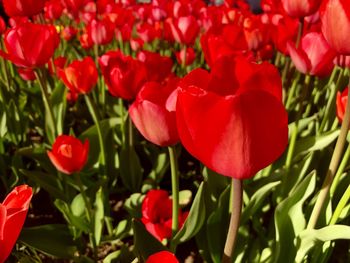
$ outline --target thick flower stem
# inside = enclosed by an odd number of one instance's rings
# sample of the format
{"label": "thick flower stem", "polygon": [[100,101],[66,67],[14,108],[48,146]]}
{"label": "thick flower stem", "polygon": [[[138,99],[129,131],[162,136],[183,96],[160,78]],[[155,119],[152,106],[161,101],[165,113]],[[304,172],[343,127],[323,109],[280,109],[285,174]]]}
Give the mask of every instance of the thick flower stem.
{"label": "thick flower stem", "polygon": [[[329,194],[330,188],[332,184],[334,177],[335,172],[337,169],[342,156],[344,146],[346,142],[346,139],[348,132],[350,124],[350,103],[348,102],[346,106],[345,115],[341,127],[339,136],[332,156],[327,174],[320,191],[316,201],[315,205],[311,214],[307,228],[311,229],[315,228],[318,219]],[[348,90],[348,97],[350,93],[350,89]]]}
{"label": "thick flower stem", "polygon": [[[90,95],[86,94],[84,95],[86,103],[89,109],[91,115],[96,126],[100,148],[100,164],[103,169],[103,173],[104,171],[104,169],[106,162],[105,154],[105,150],[103,138],[99,121],[99,119],[97,111],[96,106],[93,101],[89,96]],[[104,173],[102,174],[105,175]]]}
{"label": "thick flower stem", "polygon": [[169,146],[168,148],[170,161],[171,173],[172,193],[172,236],[174,237],[178,230],[179,226],[179,181],[178,170],[178,166],[175,148],[174,146]]}
{"label": "thick flower stem", "polygon": [[232,198],[232,208],[229,228],[224,249],[224,253],[222,259],[222,263],[231,263],[237,238],[240,220],[242,206],[242,202],[243,190],[242,180],[237,179],[233,178],[232,181],[231,190],[233,191]]}

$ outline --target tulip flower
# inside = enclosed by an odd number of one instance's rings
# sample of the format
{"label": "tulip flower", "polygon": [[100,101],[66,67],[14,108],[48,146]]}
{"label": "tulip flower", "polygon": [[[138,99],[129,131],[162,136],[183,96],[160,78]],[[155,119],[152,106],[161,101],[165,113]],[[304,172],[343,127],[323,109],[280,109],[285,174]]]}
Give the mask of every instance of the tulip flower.
{"label": "tulip flower", "polygon": [[133,100],[147,79],[147,75],[146,66],[141,62],[132,58],[131,56],[124,56],[121,52],[117,51],[109,51],[103,55],[99,59],[99,63],[105,83],[107,84],[108,89],[112,96],[119,97],[128,100]]}
{"label": "tulip flower", "polygon": [[336,101],[336,114],[338,118],[338,119],[342,124],[342,122],[344,118],[346,106],[348,99],[348,87],[347,87],[341,92],[338,91]]}
{"label": "tulip flower", "polygon": [[146,263],[179,263],[179,262],[173,253],[172,253],[168,251],[161,251],[156,253],[155,253],[148,257],[148,258],[146,261]]}
{"label": "tulip flower", "polygon": [[223,57],[215,64],[211,73],[201,69],[196,69],[183,78],[180,84],[181,89],[178,94],[176,112],[178,131],[182,144],[191,154],[211,169],[223,175],[237,179],[244,179],[251,178],[261,169],[272,163],[282,154],[288,143],[288,123],[287,114],[283,106],[281,98],[281,81],[276,68],[269,63],[255,64],[241,58]]}
{"label": "tulip flower", "polygon": [[195,17],[193,16],[182,16],[184,17],[180,17],[177,19],[173,19],[171,18],[166,21],[170,27],[173,37],[176,42],[181,43],[187,45],[193,45],[196,38],[197,38],[200,29],[197,21]]}
{"label": "tulip flower", "polygon": [[288,42],[287,49],[289,53],[294,64],[299,71],[305,74],[315,75],[321,77],[326,76],[330,74],[334,67],[333,61],[336,55],[336,54],[330,47],[327,42],[324,38],[322,34],[317,32],[310,32],[302,37],[301,42],[298,49],[293,42]]}
{"label": "tulip flower", "polygon": [[71,174],[75,172],[79,172],[84,166],[87,160],[89,149],[89,141],[87,140],[83,143],[78,139],[72,136],[65,135],[61,135],[56,138],[51,151],[47,151],[48,156],[53,164],[57,170],[66,174]]}
{"label": "tulip flower", "polygon": [[5,0],[1,1],[3,2],[4,9],[7,15],[11,17],[20,16],[32,16],[38,14],[43,10],[46,0]]}
{"label": "tulip flower", "polygon": [[187,65],[191,65],[194,61],[196,57],[196,53],[195,53],[194,49],[189,47],[190,48],[183,49],[178,52],[176,52],[176,57],[179,64],[182,65],[184,62],[187,67]]}
{"label": "tulip flower", "polygon": [[350,31],[350,6],[348,1],[344,0],[324,0],[320,8],[320,17],[322,24],[322,32],[325,38],[331,47],[336,51],[341,54],[346,55],[350,55],[350,37],[349,39]]}
{"label": "tulip flower", "polygon": [[61,1],[51,0],[47,1],[46,1],[44,9],[45,14],[45,18],[49,20],[56,20],[60,18],[62,14],[63,10],[63,7]]}
{"label": "tulip flower", "polygon": [[320,5],[322,1],[323,0],[281,0],[282,4],[285,11],[289,16],[301,18],[312,14],[316,12]]}
{"label": "tulip flower", "polygon": [[147,82],[139,92],[135,100],[129,109],[130,116],[133,122],[142,135],[148,140],[157,145],[162,146],[168,146],[176,144],[179,140],[176,124],[175,108],[176,98],[176,94],[173,93],[177,86],[178,79],[171,79],[165,85],[155,82]]}
{"label": "tulip flower", "polygon": [[22,228],[28,211],[30,202],[33,194],[32,192],[32,188],[26,185],[22,185],[16,187],[10,192],[2,203],[0,203],[0,263],[3,263],[7,259],[11,252],[14,246]]}
{"label": "tulip flower", "polygon": [[[168,195],[167,191],[161,190],[150,190],[146,195],[143,201],[142,206],[142,216],[141,220],[145,226],[148,232],[149,232],[161,242],[164,238],[170,238],[172,234],[172,227],[171,229],[172,221],[172,202]],[[179,210],[179,219],[180,227],[182,226],[188,214],[189,213],[183,213]]]}
{"label": "tulip flower", "polygon": [[105,45],[109,43],[113,40],[115,27],[113,23],[107,18],[100,20],[93,19],[88,25],[87,28],[87,33],[91,39],[94,44],[99,45]]}
{"label": "tulip flower", "polygon": [[52,57],[59,43],[59,37],[54,26],[48,25],[35,24],[28,22],[24,22],[7,31],[4,37],[5,46],[8,52],[6,53],[0,50],[0,56],[11,61],[11,62],[20,67],[40,67],[45,65]]}
{"label": "tulip flower", "polygon": [[67,86],[71,93],[82,94],[87,94],[93,89],[97,82],[98,78],[98,72],[95,65],[94,61],[91,57],[87,57],[80,61],[76,60],[74,61],[65,68],[63,70],[59,70],[58,73],[60,77],[65,84]]}
{"label": "tulip flower", "polygon": [[171,58],[166,56],[163,56],[157,53],[148,51],[140,51],[137,55],[137,59],[145,64],[145,67],[147,71],[147,80],[160,82],[167,78],[171,73],[173,65],[173,62]]}

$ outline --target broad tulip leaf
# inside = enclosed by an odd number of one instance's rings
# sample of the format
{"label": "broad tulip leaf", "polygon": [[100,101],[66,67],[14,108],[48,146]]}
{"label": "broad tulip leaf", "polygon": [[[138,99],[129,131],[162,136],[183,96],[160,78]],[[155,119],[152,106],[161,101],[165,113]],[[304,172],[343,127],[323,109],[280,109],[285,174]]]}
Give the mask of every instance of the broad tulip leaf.
{"label": "broad tulip leaf", "polygon": [[342,225],[332,225],[319,229],[307,229],[299,233],[298,238],[300,242],[300,246],[296,256],[296,262],[302,262],[304,258],[307,254],[316,244],[339,239],[350,239],[350,226]]}
{"label": "broad tulip leaf", "polygon": [[188,216],[185,222],[182,227],[172,240],[172,242],[176,244],[184,242],[196,235],[203,225],[205,221],[205,217],[206,213],[205,208],[205,195],[204,197],[205,192],[206,182],[202,182],[198,189],[197,193],[195,197]]}
{"label": "broad tulip leaf", "polygon": [[141,207],[144,197],[142,194],[138,193],[134,193],[126,200],[124,204],[124,208],[128,211],[131,216],[135,218],[141,218],[142,214],[141,211]]}
{"label": "broad tulip leaf", "polygon": [[68,227],[65,225],[43,225],[35,227],[27,228],[22,229],[19,241],[30,247],[34,248],[48,255],[64,259],[73,259],[76,251],[78,250],[76,245],[73,240],[72,236],[70,235]]}
{"label": "broad tulip leaf", "polygon": [[246,206],[242,212],[240,223],[242,226],[251,216],[255,216],[256,211],[261,208],[261,207],[264,203],[265,198],[271,193],[271,191],[281,182],[272,182],[265,185],[255,192],[254,194],[249,201],[248,205]]}
{"label": "broad tulip leaf", "polygon": [[80,217],[84,215],[85,211],[85,205],[82,194],[80,193],[76,195],[71,203],[70,208],[71,206],[71,210],[74,216]]}
{"label": "broad tulip leaf", "polygon": [[297,252],[294,243],[294,239],[301,231],[305,229],[306,223],[303,211],[303,204],[308,197],[314,192],[316,181],[316,174],[314,170],[312,173],[307,176],[293,192],[276,207],[275,214],[276,241],[277,243],[276,250],[274,253],[275,258],[275,262],[280,262],[282,261],[286,263],[290,262],[294,262],[295,257]]}
{"label": "broad tulip leaf", "polygon": [[214,263],[220,263],[225,243],[230,215],[229,214],[230,192],[230,186],[228,186],[221,195],[217,204],[217,208],[212,213],[209,217],[207,221],[206,231],[207,235],[206,239],[207,239],[209,247],[209,251],[212,259]]}
{"label": "broad tulip leaf", "polygon": [[139,221],[135,219],[133,221],[134,238],[135,252],[139,255],[145,260],[151,255],[157,252],[161,251],[168,250],[168,249],[146,230],[143,224]]}
{"label": "broad tulip leaf", "polygon": [[142,181],[142,177],[143,173],[141,164],[138,156],[134,148],[135,147],[123,147],[120,153],[120,175],[123,182],[126,188],[133,192],[139,192],[141,187]]}
{"label": "broad tulip leaf", "polygon": [[101,188],[97,191],[96,195],[95,204],[94,222],[94,226],[95,240],[97,245],[99,245],[101,240],[102,233],[104,220],[104,208],[103,195],[102,188]]}
{"label": "broad tulip leaf", "polygon": [[44,189],[54,197],[62,200],[66,200],[67,199],[64,193],[65,192],[60,191],[58,185],[57,180],[53,175],[38,171],[30,171],[22,169],[20,169],[20,172],[27,177],[35,182],[41,187]]}
{"label": "broad tulip leaf", "polygon": [[64,121],[66,109],[67,100],[66,98],[67,88],[61,83],[59,81],[52,93],[50,98],[51,102],[52,109],[56,119],[57,134],[63,134]]}
{"label": "broad tulip leaf", "polygon": [[[298,122],[298,133],[305,129],[310,123],[316,119],[316,115],[306,118],[302,119],[301,118]],[[289,138],[290,140],[291,135],[292,135],[295,128],[295,122],[293,122],[289,124],[288,127],[289,133],[288,131]]]}

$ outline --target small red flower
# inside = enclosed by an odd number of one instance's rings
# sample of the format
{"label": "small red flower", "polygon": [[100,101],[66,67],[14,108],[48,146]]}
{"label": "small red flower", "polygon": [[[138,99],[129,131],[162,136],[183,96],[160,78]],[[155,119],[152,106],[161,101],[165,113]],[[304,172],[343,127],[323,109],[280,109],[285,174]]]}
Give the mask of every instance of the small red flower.
{"label": "small red flower", "polygon": [[137,59],[145,64],[145,66],[147,73],[147,80],[150,81],[154,81],[161,82],[168,77],[171,73],[173,65],[173,62],[171,58],[167,56],[163,56],[158,53],[147,51],[140,51],[137,55]]}
{"label": "small red flower", "polygon": [[348,101],[348,87],[347,87],[341,92],[338,91],[336,101],[336,114],[340,122],[342,122],[344,118],[345,113],[346,105]]}
{"label": "small red flower", "polygon": [[0,55],[9,60],[16,65],[20,67],[41,67],[47,63],[53,55],[59,43],[59,37],[54,26],[48,25],[35,24],[28,22],[24,22],[7,31],[4,37],[5,46],[7,50],[7,53],[1,51]]}
{"label": "small red flower", "polygon": [[108,17],[105,18],[101,20],[99,20],[94,19],[88,24],[87,29],[87,33],[94,44],[99,45],[104,45],[108,44],[113,40],[115,27]]}
{"label": "small red flower", "polygon": [[316,12],[320,5],[322,1],[323,0],[281,0],[284,9],[287,14],[292,17],[304,17],[310,15],[311,15]]}
{"label": "small red flower", "polygon": [[32,192],[32,188],[26,185],[22,185],[16,187],[10,192],[2,203],[0,203],[0,262],[4,262],[10,254],[14,246],[22,228],[28,211],[30,202],[33,194]]}
{"label": "small red flower", "polygon": [[167,19],[166,23],[170,26],[171,32],[175,41],[186,45],[193,45],[195,41],[198,36],[200,28],[199,27],[198,22],[195,17],[191,15],[192,16],[185,16],[174,19],[172,18]]}
{"label": "small red flower", "polygon": [[[142,206],[142,216],[141,220],[145,226],[148,231],[159,240],[161,241],[165,238],[170,238],[172,234],[172,228],[171,230],[172,222],[172,202],[165,190],[150,190],[143,201]],[[182,226],[188,214],[189,213],[182,213],[182,211],[179,211],[179,227]]]}
{"label": "small red flower", "polygon": [[156,253],[155,253],[148,257],[148,258],[146,261],[146,263],[179,263],[179,262],[173,253],[172,253],[168,251],[161,251]]}
{"label": "small red flower", "polygon": [[182,65],[185,61],[185,65],[191,65],[194,61],[196,57],[196,54],[193,48],[189,47],[188,48],[180,50],[179,52],[176,52],[176,57],[179,64]]}
{"label": "small red flower", "polygon": [[98,78],[98,72],[95,65],[94,61],[91,57],[87,57],[80,61],[76,60],[74,61],[65,68],[63,70],[59,70],[58,73],[60,77],[65,84],[67,86],[71,93],[82,94],[87,94],[93,89],[97,82]]}
{"label": "small red flower", "polygon": [[57,170],[66,174],[71,174],[75,172],[79,172],[85,164],[87,160],[89,149],[89,141],[87,140],[83,143],[78,139],[72,136],[64,135],[59,135],[56,139],[52,147],[52,151],[47,151],[48,156],[53,164]]}

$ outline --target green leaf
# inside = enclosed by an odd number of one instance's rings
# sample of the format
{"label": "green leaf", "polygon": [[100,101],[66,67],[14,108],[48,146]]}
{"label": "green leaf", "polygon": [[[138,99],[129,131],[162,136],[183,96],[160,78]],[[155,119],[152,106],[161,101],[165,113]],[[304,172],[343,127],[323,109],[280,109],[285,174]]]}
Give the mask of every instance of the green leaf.
{"label": "green leaf", "polygon": [[276,207],[275,214],[276,242],[276,251],[274,252],[275,262],[294,262],[295,256],[297,251],[294,243],[294,239],[301,231],[305,229],[306,223],[302,207],[305,200],[314,192],[316,181],[316,172],[314,171],[307,176],[293,192]]}
{"label": "green leaf", "polygon": [[[93,166],[99,160],[100,152],[100,148],[97,131],[96,125],[93,125],[82,133],[79,137],[80,140],[85,141],[85,138],[89,140],[90,147],[88,160],[86,166],[85,164],[85,169],[87,169]],[[106,141],[107,136],[110,130],[114,128],[115,126],[120,124],[120,118],[114,117],[115,118],[106,119],[99,122],[100,124],[102,136],[104,141]]]}
{"label": "green leaf", "polygon": [[342,225],[332,225],[319,229],[307,229],[299,233],[298,240],[300,243],[300,247],[297,253],[295,262],[302,262],[304,258],[311,249],[318,243],[340,239],[350,239],[350,226]]}
{"label": "green leaf", "polygon": [[141,207],[144,197],[145,196],[139,193],[134,193],[125,201],[124,206],[124,207],[129,213],[133,218],[141,218],[142,214],[141,213]]}
{"label": "green leaf", "polygon": [[253,195],[249,201],[248,205],[246,206],[242,212],[241,219],[240,218],[241,223],[239,224],[243,225],[250,218],[248,217],[254,216],[257,210],[261,208],[264,203],[265,199],[272,191],[276,186],[280,184],[280,182],[272,182],[265,185],[256,191]]}
{"label": "green leaf", "polygon": [[82,217],[84,215],[85,211],[85,205],[83,197],[81,193],[80,193],[76,195],[71,203],[71,210],[73,215],[78,217]]}
{"label": "green leaf", "polygon": [[63,134],[64,122],[67,101],[66,97],[67,89],[65,86],[58,82],[56,83],[58,83],[52,93],[50,98],[51,102],[52,109],[56,119],[57,134]]}
{"label": "green leaf", "polygon": [[45,172],[34,171],[30,171],[22,169],[20,169],[20,172],[28,178],[32,180],[49,193],[55,198],[61,199],[62,200],[66,200],[66,196],[65,196],[64,192],[60,191],[56,178],[50,174],[44,173]]}
{"label": "green leaf", "polygon": [[175,245],[176,244],[187,241],[191,238],[196,235],[203,225],[205,221],[206,210],[205,207],[205,187],[206,183],[202,182],[198,189],[197,193],[195,197],[188,216],[185,222],[179,231],[175,236],[172,241]]}
{"label": "green leaf", "polygon": [[94,222],[94,231],[96,244],[99,245],[100,243],[103,229],[104,221],[104,211],[103,192],[101,187],[96,193],[95,205]]}
{"label": "green leaf", "polygon": [[139,221],[135,219],[133,221],[134,239],[135,251],[141,258],[145,260],[151,255],[157,252],[167,250],[168,252],[168,249],[146,230],[143,224]]}
{"label": "green leaf", "polygon": [[35,227],[27,228],[22,229],[19,241],[30,247],[31,247],[51,256],[63,259],[73,259],[76,251],[78,250],[76,245],[73,240],[72,236],[70,235],[68,227],[65,225],[43,225]]}
{"label": "green leaf", "polygon": [[134,148],[132,147],[123,147],[120,153],[120,175],[123,182],[123,183],[127,189],[133,192],[139,192],[141,187],[143,174],[143,170],[138,156]]}
{"label": "green leaf", "polygon": [[192,192],[189,190],[183,190],[179,192],[179,203],[180,207],[184,207],[188,205],[192,200]]}
{"label": "green leaf", "polygon": [[207,221],[207,225],[206,227],[207,231],[207,235],[206,239],[208,243],[209,247],[209,251],[212,259],[214,263],[220,263],[225,243],[227,233],[227,229],[229,221],[230,216],[229,215],[230,191],[230,185],[228,185],[221,195],[217,204],[216,209],[212,212]]}

